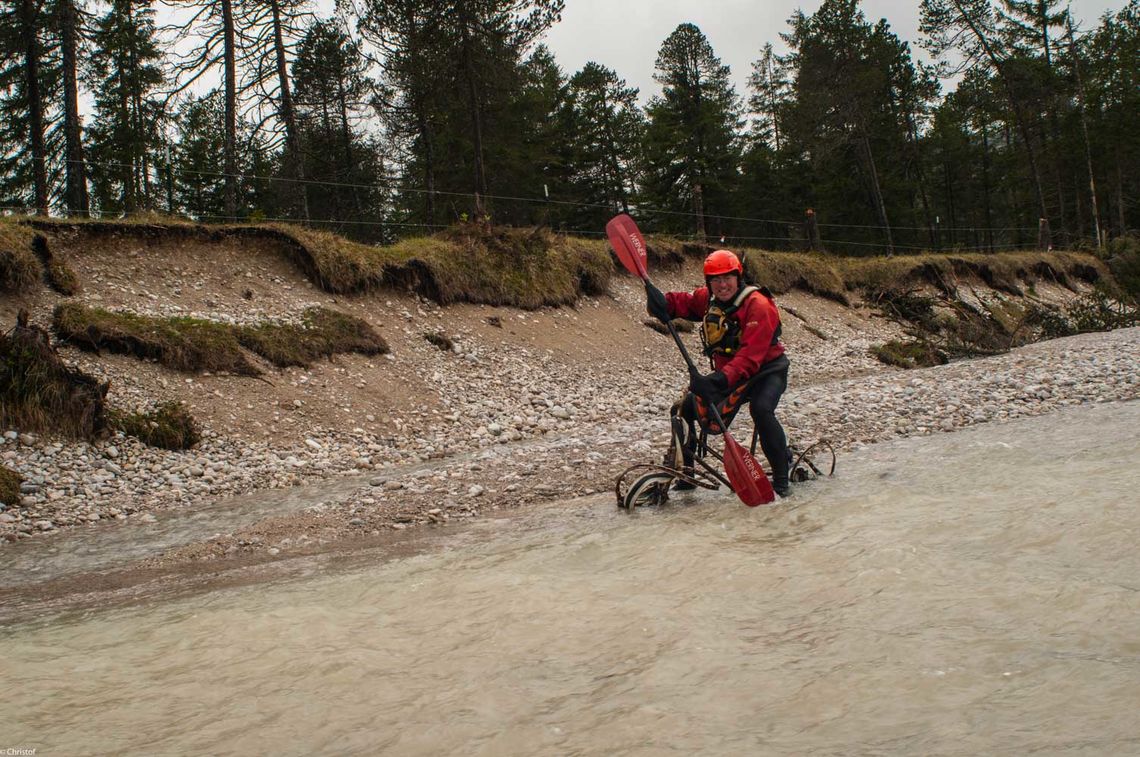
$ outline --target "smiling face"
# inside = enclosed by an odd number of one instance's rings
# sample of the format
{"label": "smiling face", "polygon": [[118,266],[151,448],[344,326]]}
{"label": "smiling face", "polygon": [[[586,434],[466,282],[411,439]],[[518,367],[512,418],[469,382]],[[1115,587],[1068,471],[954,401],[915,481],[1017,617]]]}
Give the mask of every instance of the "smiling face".
{"label": "smiling face", "polygon": [[714,298],[722,302],[729,302],[736,294],[739,288],[739,280],[738,275],[734,272],[709,277],[708,283]]}

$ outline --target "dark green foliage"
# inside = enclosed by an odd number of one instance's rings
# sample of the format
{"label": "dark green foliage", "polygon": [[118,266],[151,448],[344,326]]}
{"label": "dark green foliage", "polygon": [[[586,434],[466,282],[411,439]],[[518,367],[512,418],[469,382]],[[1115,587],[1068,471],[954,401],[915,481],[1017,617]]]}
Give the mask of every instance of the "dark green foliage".
{"label": "dark green foliage", "polygon": [[200,441],[200,432],[192,416],[180,403],[171,401],[159,404],[151,412],[127,414],[115,414],[112,419],[112,425],[126,434],[137,438],[146,445],[172,450],[183,450],[191,448]]}
{"label": "dark green foliage", "polygon": [[93,37],[95,50],[89,62],[91,88],[95,94],[95,116],[89,131],[90,145],[88,155],[93,188],[92,198],[101,210],[130,213],[154,205],[151,195],[159,190],[149,183],[148,166],[157,164],[162,138],[162,104],[157,91],[164,81],[154,19],[154,10],[133,0],[114,0],[107,12],[96,21]]}
{"label": "dark green foliage", "polygon": [[105,398],[109,386],[63,364],[49,342],[47,333],[38,327],[18,325],[9,333],[0,336],[0,425],[31,431],[51,431],[75,438],[94,439],[103,435],[107,427],[105,412]]}
{"label": "dark green foliage", "polygon": [[1118,284],[1127,298],[1130,298],[1133,304],[1140,304],[1140,237],[1130,236],[1116,239],[1110,242],[1106,251],[1107,255],[1107,264]]}
{"label": "dark green foliage", "polygon": [[274,323],[236,328],[236,337],[242,345],[279,367],[296,366],[307,366],[317,359],[343,353],[354,352],[366,355],[384,354],[390,350],[386,341],[376,333],[368,323],[356,317],[325,308],[315,307],[304,311],[301,324],[280,324]]}
{"label": "dark green foliage", "polygon": [[643,149],[642,195],[651,206],[680,214],[652,218],[652,229],[721,236],[726,230],[715,216],[728,214],[731,196],[737,185],[740,148],[737,133],[740,126],[740,104],[729,78],[730,70],[715,55],[707,39],[695,25],[686,23],[678,26],[663,43],[658,54],[654,77],[663,87],[661,95],[653,98],[646,109],[647,120]]}
{"label": "dark green foliage", "polygon": [[928,342],[922,341],[901,342],[895,339],[871,349],[872,354],[883,363],[903,368],[918,368],[945,364],[949,361],[945,354]]}
{"label": "dark green foliage", "polygon": [[453,341],[443,333],[439,332],[425,332],[423,336],[425,340],[432,344],[442,351],[447,352],[453,351],[454,347]]}
{"label": "dark green foliage", "polygon": [[39,282],[41,268],[35,257],[32,244],[33,236],[28,230],[8,223],[0,224],[0,289],[12,292],[28,292]]}
{"label": "dark green foliage", "polygon": [[21,500],[21,495],[20,486],[24,479],[19,473],[5,466],[0,465],[0,502],[10,507],[19,505]]}
{"label": "dark green foliage", "polygon": [[364,135],[351,116],[357,104],[368,96],[371,83],[365,76],[367,64],[358,44],[331,22],[314,23],[301,40],[292,68],[293,94],[307,179],[317,185],[310,187],[307,200],[310,218],[346,222],[343,228],[350,237],[364,241],[385,241],[384,225],[376,222],[384,216],[389,195],[385,188],[389,181],[384,167],[380,141]]}
{"label": "dark green foliage", "polygon": [[53,252],[46,237],[36,234],[32,241],[32,246],[44,269],[48,285],[57,292],[66,296],[72,296],[79,292],[80,284],[78,276],[62,258]]}
{"label": "dark green foliage", "polygon": [[637,104],[638,89],[628,87],[615,71],[591,61],[571,77],[567,85],[566,96],[558,121],[561,131],[559,136],[565,163],[568,196],[586,206],[570,206],[559,210],[558,218],[573,228],[602,228],[615,209],[626,211],[633,191],[638,150],[645,127],[643,114]]}
{"label": "dark green foliage", "polygon": [[53,328],[61,338],[82,349],[96,352],[103,350],[154,360],[171,369],[189,372],[209,371],[251,376],[259,375],[260,371],[245,358],[232,326],[194,318],[157,318],[82,306],[72,303],[57,305],[53,314]]}

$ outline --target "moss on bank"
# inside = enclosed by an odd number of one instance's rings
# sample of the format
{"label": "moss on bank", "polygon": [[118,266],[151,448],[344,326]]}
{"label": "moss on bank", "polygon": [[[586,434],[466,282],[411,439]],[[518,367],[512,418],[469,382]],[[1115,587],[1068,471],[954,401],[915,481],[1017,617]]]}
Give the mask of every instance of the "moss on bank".
{"label": "moss on bank", "polygon": [[261,373],[244,355],[233,327],[203,319],[187,318],[157,318],[67,303],[56,306],[53,315],[53,328],[61,338],[82,349],[94,352],[104,350],[154,360],[171,369],[187,372],[212,371],[254,376]]}
{"label": "moss on bank", "polygon": [[[618,265],[605,240],[563,236],[543,228],[505,228],[472,223],[461,224],[429,236],[404,239],[386,247],[360,244],[328,232],[285,224],[209,226],[153,217],[139,220],[110,222],[28,219],[24,223],[47,234],[75,237],[74,244],[84,235],[127,235],[141,239],[188,238],[211,244],[231,237],[263,241],[280,250],[314,283],[330,293],[360,293],[380,288],[409,290],[441,304],[468,302],[530,309],[574,303],[580,296],[604,294]],[[948,253],[846,258],[807,253],[742,249],[751,278],[779,293],[798,288],[848,305],[853,292],[876,293],[928,284],[950,293],[959,278],[977,278],[998,291],[1021,295],[1023,285],[1046,279],[1071,287],[1075,281],[1112,285],[1112,275],[1104,262],[1089,254],[1060,252]],[[687,260],[701,260],[715,245],[652,235],[646,239],[651,270],[676,270]],[[1118,275],[1128,276],[1140,269],[1135,252],[1123,241],[1115,243],[1124,252],[1116,255]]]}
{"label": "moss on bank", "polygon": [[317,359],[343,353],[353,352],[370,356],[390,352],[389,344],[366,322],[359,318],[321,307],[313,307],[303,312],[301,324],[289,324],[269,323],[235,328],[236,337],[240,344],[261,356],[278,367],[299,366],[306,367]]}
{"label": "moss on bank", "polygon": [[262,372],[247,359],[243,347],[259,355],[278,367],[307,366],[317,359],[347,352],[374,355],[389,352],[389,345],[363,319],[320,307],[305,310],[300,324],[268,322],[254,326],[237,326],[192,318],[158,318],[67,303],[56,306],[52,325],[60,337],[83,349],[96,352],[103,350],[154,360],[171,369],[187,372],[223,372],[247,376],[259,376]]}
{"label": "moss on bank", "polygon": [[15,506],[20,504],[21,498],[20,487],[24,479],[19,473],[5,466],[0,465],[0,503],[9,506]]}
{"label": "moss on bank", "polygon": [[125,414],[121,413],[112,413],[111,422],[114,427],[150,446],[173,450],[182,450],[191,448],[200,441],[200,433],[196,423],[188,411],[179,402],[166,402],[158,405],[150,412]]}
{"label": "moss on bank", "polygon": [[8,221],[0,221],[0,288],[7,291],[21,293],[29,291],[39,282],[41,267],[35,256],[32,245],[35,235],[30,229]]}
{"label": "moss on bank", "polygon": [[27,431],[51,431],[73,438],[94,439],[105,433],[107,426],[105,399],[109,386],[63,363],[50,344],[47,333],[40,328],[20,323],[9,334],[0,334],[0,425]]}

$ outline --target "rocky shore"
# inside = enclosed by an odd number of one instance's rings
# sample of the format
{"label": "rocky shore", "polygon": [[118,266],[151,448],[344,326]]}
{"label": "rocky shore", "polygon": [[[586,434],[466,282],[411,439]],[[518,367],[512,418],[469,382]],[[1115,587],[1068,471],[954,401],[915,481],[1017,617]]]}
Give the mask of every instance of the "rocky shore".
{"label": "rocky shore", "polygon": [[[666,412],[681,383],[671,345],[653,335],[634,333],[645,349],[633,359],[601,359],[574,365],[548,351],[497,346],[456,333],[458,346],[450,353],[422,354],[415,371],[430,382],[463,389],[445,396],[446,405],[432,410],[413,405],[389,422],[394,434],[380,435],[358,426],[345,430],[307,429],[301,442],[289,446],[207,432],[199,447],[186,453],[157,450],[122,437],[97,444],[68,444],[10,431],[4,434],[0,459],[26,476],[23,504],[0,513],[0,533],[7,542],[45,538],[75,527],[115,528],[162,519],[168,512],[202,507],[245,491],[283,487],[356,474],[360,485],[270,514],[258,522],[174,549],[147,560],[151,566],[239,557],[270,560],[326,550],[345,540],[364,540],[424,523],[433,527],[534,501],[562,502],[581,495],[610,490],[618,473],[632,463],[657,461],[666,441]],[[883,368],[866,355],[867,346],[895,335],[893,325],[822,306],[799,294],[785,300],[796,313],[812,312],[814,336],[789,324],[795,369],[780,412],[794,444],[827,439],[839,450],[890,438],[952,431],[965,426],[1040,414],[1068,405],[1140,398],[1140,328],[1085,335],[1028,345],[1003,355],[906,372]],[[517,320],[574,321],[588,313],[556,309],[542,315],[515,313]],[[636,290],[624,291],[615,302],[584,305],[636,311]],[[311,371],[297,371],[292,383],[318,382]]]}

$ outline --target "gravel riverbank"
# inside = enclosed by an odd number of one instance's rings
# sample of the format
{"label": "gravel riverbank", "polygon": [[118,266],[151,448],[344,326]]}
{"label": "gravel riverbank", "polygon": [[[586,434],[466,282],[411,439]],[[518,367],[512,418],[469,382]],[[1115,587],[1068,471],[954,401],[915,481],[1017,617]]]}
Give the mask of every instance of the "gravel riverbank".
{"label": "gravel riverbank", "polygon": [[[592,372],[571,391],[568,383],[544,374],[540,359],[527,385],[558,386],[559,392],[520,394],[509,419],[484,422],[466,433],[467,451],[450,451],[445,443],[455,432],[419,437],[409,445],[392,445],[360,432],[313,434],[301,449],[281,450],[212,436],[191,453],[166,453],[120,438],[96,445],[64,445],[7,433],[0,456],[28,476],[25,505],[0,513],[0,525],[8,539],[47,538],[56,531],[103,521],[150,522],[173,508],[204,506],[236,491],[285,486],[355,471],[366,475],[363,485],[229,532],[152,557],[148,564],[165,565],[238,556],[272,560],[284,555],[320,552],[346,539],[364,539],[422,524],[435,526],[542,499],[554,503],[611,489],[616,475],[630,463],[657,461],[666,442],[666,408],[676,388],[662,383],[650,391],[631,393],[627,402],[587,401],[592,388],[621,381]],[[881,371],[840,379],[812,379],[812,352],[799,357],[780,412],[792,440],[801,445],[826,438],[838,451],[886,439],[952,431],[979,423],[1001,422],[1077,404],[1130,400],[1140,398],[1140,328],[1036,343],[1004,355],[907,372]],[[478,400],[494,407],[495,398]]]}
{"label": "gravel riverbank", "polygon": [[[438,525],[537,500],[560,501],[612,488],[616,475],[631,463],[658,461],[667,437],[667,409],[681,386],[672,347],[665,338],[636,337],[646,345],[631,356],[628,348],[585,361],[539,347],[498,346],[469,329],[455,328],[456,349],[388,359],[428,384],[454,388],[437,407],[413,403],[388,419],[385,434],[352,423],[333,429],[312,424],[293,443],[243,438],[206,429],[204,442],[189,452],[164,452],[121,437],[94,444],[64,443],[10,431],[3,435],[0,459],[26,476],[22,505],[0,511],[0,544],[43,538],[76,527],[115,528],[162,518],[167,511],[203,507],[242,492],[291,486],[354,473],[362,476],[362,486],[270,516],[252,525],[173,550],[152,560],[160,563],[256,555],[269,559],[290,553],[318,551],[346,538],[367,538],[418,524]],[[965,426],[1043,413],[1064,405],[1129,400],[1140,396],[1140,328],[1035,343],[1000,356],[905,372],[883,367],[867,355],[868,346],[898,336],[898,327],[794,294],[781,300],[798,314],[787,318],[794,372],[779,414],[798,446],[826,438],[839,450],[895,437],[952,431]],[[520,328],[573,331],[596,310],[626,314],[623,330],[640,328],[635,287],[619,287],[613,302],[587,301],[579,308],[507,315]],[[346,358],[338,364],[284,373],[292,387],[320,383],[331,373],[361,384],[373,365],[363,358]],[[420,303],[398,315],[444,320],[444,309]],[[233,377],[211,377],[220,402]],[[298,399],[274,412],[275,417],[306,405]],[[803,312],[811,318],[810,333],[796,325]]]}

